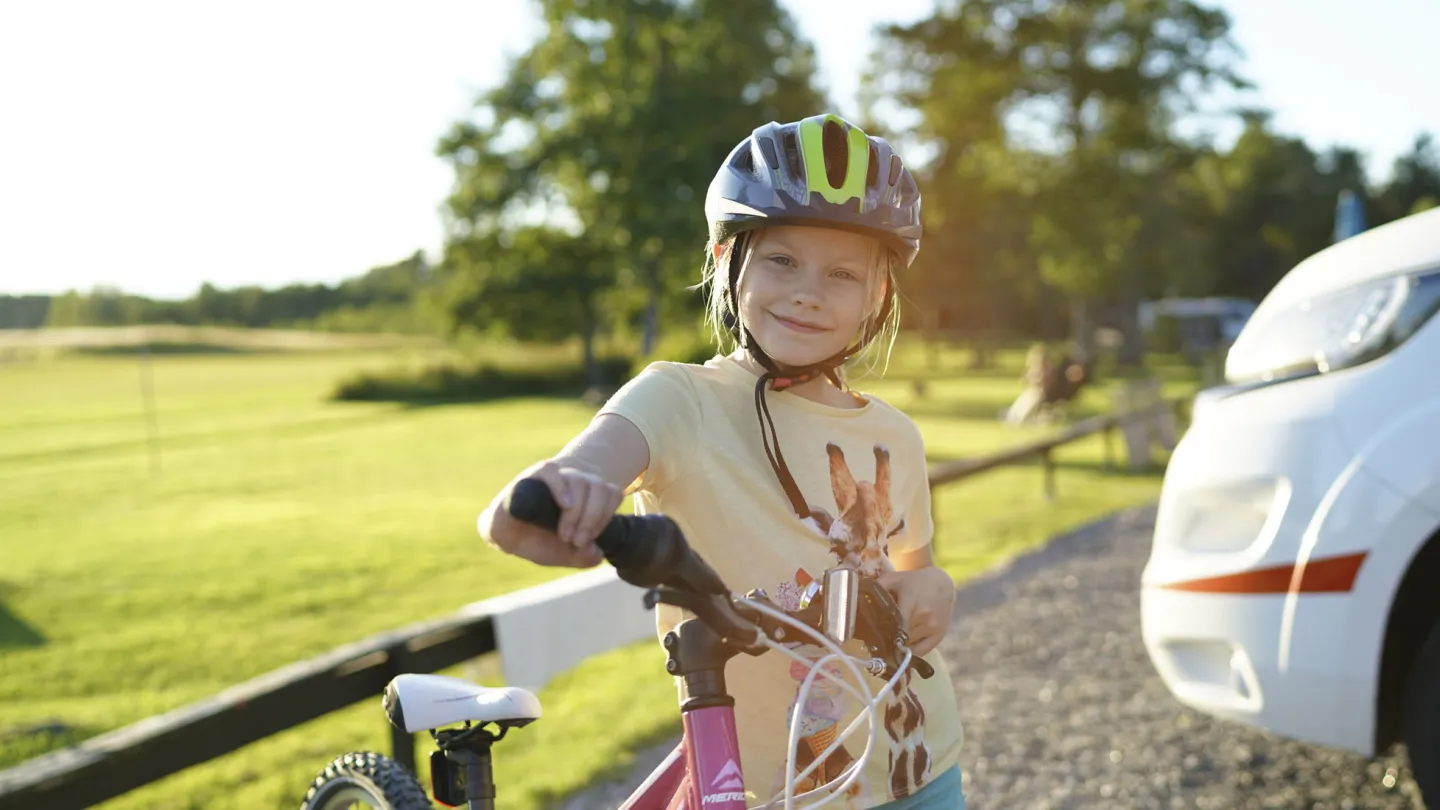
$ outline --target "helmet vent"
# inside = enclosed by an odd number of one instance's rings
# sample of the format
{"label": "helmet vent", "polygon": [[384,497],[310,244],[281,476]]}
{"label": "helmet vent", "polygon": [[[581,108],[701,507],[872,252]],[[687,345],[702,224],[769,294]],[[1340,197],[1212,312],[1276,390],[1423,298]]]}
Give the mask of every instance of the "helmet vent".
{"label": "helmet vent", "polygon": [[898,180],[902,167],[902,163],[898,155],[892,154],[890,160],[889,175],[887,185],[894,186]]}
{"label": "helmet vent", "polygon": [[878,165],[879,161],[878,153],[873,144],[869,148],[869,159],[867,163],[866,189],[873,189],[877,188],[878,184],[879,169]]}
{"label": "helmet vent", "polygon": [[844,130],[839,124],[832,120],[827,120],[823,126],[822,143],[826,175],[830,186],[837,189],[843,184],[848,166],[848,145]]}
{"label": "helmet vent", "polygon": [[782,133],[781,138],[786,167],[790,177],[798,179],[802,177],[801,167],[798,144],[793,128]]}
{"label": "helmet vent", "polygon": [[903,177],[903,182],[899,185],[898,204],[901,207],[908,207],[918,202],[919,192],[912,177],[907,174]]}
{"label": "helmet vent", "polygon": [[753,152],[751,149],[740,149],[736,155],[731,165],[737,170],[748,175],[756,175]]}

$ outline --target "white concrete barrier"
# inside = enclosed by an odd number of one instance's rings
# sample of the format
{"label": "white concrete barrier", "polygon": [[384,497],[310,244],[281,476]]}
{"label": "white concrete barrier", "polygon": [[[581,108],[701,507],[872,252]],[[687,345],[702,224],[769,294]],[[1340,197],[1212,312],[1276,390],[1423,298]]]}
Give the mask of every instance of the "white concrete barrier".
{"label": "white concrete barrier", "polygon": [[507,685],[537,691],[556,675],[572,668],[591,656],[647,639],[655,640],[655,615],[642,604],[644,590],[621,580],[613,567],[604,563],[598,567],[529,588],[473,603],[464,609],[467,613],[492,615],[503,675]]}

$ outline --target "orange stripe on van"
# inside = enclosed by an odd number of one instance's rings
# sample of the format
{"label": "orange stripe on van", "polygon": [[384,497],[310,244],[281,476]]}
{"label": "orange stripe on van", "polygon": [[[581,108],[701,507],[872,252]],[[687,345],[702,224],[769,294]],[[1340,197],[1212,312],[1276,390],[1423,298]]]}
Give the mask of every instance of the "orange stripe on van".
{"label": "orange stripe on van", "polygon": [[1291,564],[1213,577],[1171,583],[1158,586],[1162,589],[1203,593],[1246,594],[1325,593],[1348,593],[1352,588],[1359,569],[1367,553],[1362,553],[1310,560],[1307,564]]}

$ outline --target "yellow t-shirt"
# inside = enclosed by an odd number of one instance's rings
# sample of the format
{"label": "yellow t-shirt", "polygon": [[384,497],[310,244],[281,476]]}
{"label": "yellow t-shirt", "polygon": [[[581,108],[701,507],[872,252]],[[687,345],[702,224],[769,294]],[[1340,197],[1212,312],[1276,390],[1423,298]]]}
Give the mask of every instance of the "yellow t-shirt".
{"label": "yellow t-shirt", "polygon": [[[718,356],[702,365],[655,362],[629,382],[601,409],[635,423],[649,445],[650,462],[634,495],[637,514],[664,513],[676,520],[688,540],[736,594],[762,587],[781,608],[796,609],[803,586],[839,563],[829,541],[816,526],[797,518],[766,456],[753,396],[757,377],[731,358]],[[910,551],[930,543],[933,527],[923,441],[912,419],[871,395],[861,408],[837,408],[781,391],[766,394],[783,456],[807,503],[835,517],[828,536],[849,533],[849,547]],[[956,763],[963,736],[952,681],[938,650],[924,657],[936,670],[929,680],[912,673],[891,711],[896,734],[887,733],[884,707],[876,714],[877,738],[864,772],[836,807],[871,808],[912,793]],[[758,656],[739,654],[726,666],[727,689],[734,698],[742,767],[751,805],[765,802],[782,790],[791,711],[807,668],[773,650]],[[818,676],[802,711],[797,771],[805,768],[860,713],[858,700]],[[867,728],[864,722],[818,770],[837,775],[864,750]],[[661,637],[687,615],[677,607],[657,607],[657,634]],[[824,653],[807,644],[795,649],[813,660]],[[873,693],[884,683],[861,669]],[[892,735],[910,741],[908,746],[890,742]],[[906,736],[901,726],[921,729]],[[846,651],[861,652],[852,640]]]}

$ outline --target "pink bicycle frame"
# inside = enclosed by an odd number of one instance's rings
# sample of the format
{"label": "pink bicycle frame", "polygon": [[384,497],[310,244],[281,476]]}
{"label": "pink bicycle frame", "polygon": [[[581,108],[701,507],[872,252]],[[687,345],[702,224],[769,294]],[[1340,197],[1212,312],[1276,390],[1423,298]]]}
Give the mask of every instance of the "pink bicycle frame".
{"label": "pink bicycle frame", "polygon": [[746,799],[733,710],[732,706],[712,706],[683,713],[683,740],[636,790],[620,810],[746,810]]}

